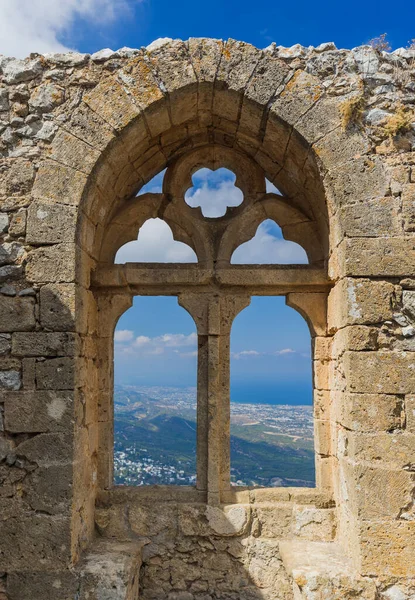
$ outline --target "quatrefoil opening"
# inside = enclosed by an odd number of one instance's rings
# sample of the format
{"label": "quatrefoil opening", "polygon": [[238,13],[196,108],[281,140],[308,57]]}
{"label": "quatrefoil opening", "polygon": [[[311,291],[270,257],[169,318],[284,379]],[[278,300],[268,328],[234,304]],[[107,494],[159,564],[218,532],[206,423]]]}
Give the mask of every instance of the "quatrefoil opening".
{"label": "quatrefoil opening", "polygon": [[244,200],[244,196],[240,188],[235,186],[236,176],[232,171],[222,167],[215,170],[204,168],[198,170],[192,177],[193,187],[189,188],[185,195],[185,201],[190,207],[195,208],[200,207],[204,217],[213,218],[218,218],[224,216],[228,208],[240,206]]}

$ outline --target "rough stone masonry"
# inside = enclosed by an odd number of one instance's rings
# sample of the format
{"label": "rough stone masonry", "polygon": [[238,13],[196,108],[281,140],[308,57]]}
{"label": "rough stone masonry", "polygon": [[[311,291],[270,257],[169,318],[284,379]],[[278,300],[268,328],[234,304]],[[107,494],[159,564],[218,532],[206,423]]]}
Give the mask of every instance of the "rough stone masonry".
{"label": "rough stone masonry", "polygon": [[[270,46],[262,51],[242,42],[192,38],[187,41],[162,39],[143,49],[103,50],[91,56],[79,53],[34,55],[25,60],[0,57],[0,600],[333,600],[337,599],[404,600],[415,599],[415,216],[415,48],[384,52],[370,46],[340,51],[330,42],[315,48]],[[139,293],[176,295],[196,321],[199,336],[198,443],[198,485],[194,488],[163,487],[117,488],[112,486],[113,384],[113,331],[117,319]],[[280,294],[307,319],[313,340],[314,398],[317,487],[260,489],[229,486],[228,379],[228,338],[232,320],[253,294]],[[197,265],[113,265],[116,249],[136,236],[143,222],[156,216],[166,219],[176,239],[191,245],[198,257]],[[285,238],[303,244],[310,261],[305,268],[230,265],[232,250],[254,235],[257,225],[268,217],[281,225]],[[182,203],[193,171],[202,166],[233,168],[245,197],[243,205],[212,221]],[[135,195],[143,185],[167,166],[162,194]],[[274,183],[283,195],[266,194],[265,178]]]}

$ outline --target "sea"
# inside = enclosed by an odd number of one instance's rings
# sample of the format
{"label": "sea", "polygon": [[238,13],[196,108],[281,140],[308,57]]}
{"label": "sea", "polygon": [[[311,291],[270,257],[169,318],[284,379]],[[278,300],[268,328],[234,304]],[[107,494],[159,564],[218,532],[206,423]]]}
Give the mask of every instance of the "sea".
{"label": "sea", "polygon": [[238,383],[231,383],[231,402],[237,403],[252,404],[287,405],[312,405],[312,389],[311,382],[296,381],[260,382],[247,381],[243,383],[239,381]]}

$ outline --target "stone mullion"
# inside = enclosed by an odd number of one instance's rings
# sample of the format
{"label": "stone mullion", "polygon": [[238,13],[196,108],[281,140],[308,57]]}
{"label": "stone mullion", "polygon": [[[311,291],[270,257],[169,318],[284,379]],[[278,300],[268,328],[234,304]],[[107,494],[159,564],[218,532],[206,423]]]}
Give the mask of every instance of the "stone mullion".
{"label": "stone mullion", "polygon": [[220,487],[221,491],[227,491],[230,487],[230,328],[226,327],[220,337],[219,359],[220,379],[220,393],[219,397],[220,407],[220,420],[219,443],[221,450],[221,458],[219,478],[220,478]]}
{"label": "stone mullion", "polygon": [[208,413],[208,370],[205,368],[208,361],[209,352],[207,335],[198,335],[198,361],[197,384],[197,481],[196,486],[198,490],[207,491],[208,460],[208,422],[209,418]]}
{"label": "stone mullion", "polygon": [[207,502],[212,505],[219,504],[221,499],[221,492],[229,489],[230,483],[230,332],[234,317],[249,303],[249,296],[240,296],[213,294],[200,293],[184,294],[179,295],[179,302],[193,317],[198,327],[198,356],[197,457],[197,488],[207,492]]}

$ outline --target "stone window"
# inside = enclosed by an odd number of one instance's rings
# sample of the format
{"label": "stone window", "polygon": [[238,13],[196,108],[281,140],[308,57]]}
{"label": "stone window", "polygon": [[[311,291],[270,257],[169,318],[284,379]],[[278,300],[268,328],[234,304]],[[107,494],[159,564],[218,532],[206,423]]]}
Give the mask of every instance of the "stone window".
{"label": "stone window", "polygon": [[231,366],[230,371],[231,393],[231,485],[270,487],[315,487],[315,464],[313,426],[311,350],[310,332],[306,322],[298,312],[285,305],[285,297],[261,296],[252,296],[250,304],[235,318],[231,333]]}
{"label": "stone window", "polygon": [[[161,485],[193,485],[196,477],[196,414],[195,395],[197,360],[197,337],[195,324],[188,312],[178,305],[176,297],[156,296],[135,296],[133,306],[119,318],[114,335],[114,484],[126,486]],[[188,383],[186,388],[183,384],[183,378]]]}
{"label": "stone window", "polygon": [[[150,219],[162,219],[170,227],[176,243],[186,244],[197,255],[197,264],[181,263],[144,262],[142,254],[139,261],[100,268],[95,275],[95,291],[112,290],[106,297],[106,308],[115,320],[131,304],[133,295],[175,295],[180,305],[186,309],[195,321],[198,335],[197,438],[197,473],[196,488],[205,494],[209,503],[218,504],[230,486],[230,332],[234,319],[250,302],[252,296],[275,295],[286,296],[287,304],[297,309],[307,320],[313,336],[325,330],[325,312],[327,285],[323,269],[318,261],[318,242],[306,216],[279,193],[267,183],[263,171],[256,162],[233,150],[212,145],[195,149],[176,160],[163,175],[162,192],[147,192],[134,197],[112,220],[106,234],[112,248],[107,257],[115,256],[118,250],[136,238],[138,229],[143,231]],[[270,219],[280,226],[287,243],[300,243],[308,256],[309,264],[249,265],[230,263],[234,251],[254,237],[260,224]],[[188,196],[197,177],[213,177],[218,169],[230,169],[236,176],[229,175],[229,187],[240,191],[243,197],[236,202],[237,194],[233,191],[225,213],[220,216],[204,216],[211,210],[199,193]],[[112,483],[112,465],[101,466],[102,483],[107,486]],[[298,262],[305,262],[305,256],[300,256]],[[113,411],[111,401],[107,411]]]}

